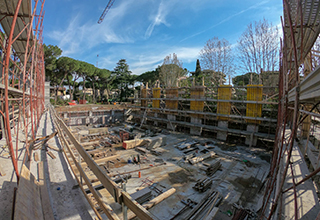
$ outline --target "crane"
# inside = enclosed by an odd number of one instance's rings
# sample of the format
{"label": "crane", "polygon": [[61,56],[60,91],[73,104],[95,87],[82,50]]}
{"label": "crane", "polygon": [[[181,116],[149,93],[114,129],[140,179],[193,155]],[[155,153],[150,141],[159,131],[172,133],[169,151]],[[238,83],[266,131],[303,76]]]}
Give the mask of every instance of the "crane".
{"label": "crane", "polygon": [[112,6],[115,0],[109,0],[109,1],[106,7],[100,17],[98,21],[98,24],[102,23],[107,13]]}

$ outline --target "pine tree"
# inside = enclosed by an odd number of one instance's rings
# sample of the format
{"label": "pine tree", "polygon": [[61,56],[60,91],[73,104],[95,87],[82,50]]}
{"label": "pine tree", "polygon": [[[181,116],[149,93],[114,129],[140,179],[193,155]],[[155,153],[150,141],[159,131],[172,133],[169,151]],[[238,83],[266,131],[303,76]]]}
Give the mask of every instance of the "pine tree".
{"label": "pine tree", "polygon": [[201,78],[201,68],[199,59],[197,59],[196,65],[196,69],[194,75],[197,80],[200,76]]}

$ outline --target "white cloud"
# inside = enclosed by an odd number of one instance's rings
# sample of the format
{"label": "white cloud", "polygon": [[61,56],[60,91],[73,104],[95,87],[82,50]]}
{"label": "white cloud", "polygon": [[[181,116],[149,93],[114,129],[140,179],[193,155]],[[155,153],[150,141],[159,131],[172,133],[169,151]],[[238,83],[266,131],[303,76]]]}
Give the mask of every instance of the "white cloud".
{"label": "white cloud", "polygon": [[168,25],[165,18],[168,13],[169,8],[165,6],[167,5],[162,2],[164,1],[161,1],[159,5],[157,15],[152,18],[152,22],[148,27],[145,33],[145,38],[149,38],[151,35],[153,31],[155,26],[162,24]]}
{"label": "white cloud", "polygon": [[127,62],[129,65],[130,69],[135,75],[139,75],[145,72],[153,70],[162,64],[163,60],[167,55],[175,53],[177,54],[179,60],[180,60],[184,63],[196,62],[196,60],[199,56],[200,47],[174,47],[162,45],[162,46],[151,47],[152,49],[145,48],[141,48],[141,51],[137,52],[141,54],[139,54],[132,48],[120,49],[115,47],[108,53],[112,53],[108,56],[103,58],[99,61],[99,65],[100,65],[106,68],[111,65],[114,66],[118,61],[122,57],[119,57],[119,52],[123,56],[128,58]]}
{"label": "white cloud", "polygon": [[[105,43],[124,43],[133,42],[134,40],[128,37],[127,33],[125,31],[119,30],[118,25],[120,21],[125,15],[128,10],[130,10],[130,5],[135,2],[132,0],[122,2],[118,7],[114,7],[110,10],[105,18],[107,20],[99,24],[95,21],[89,21],[85,23],[80,23],[83,19],[84,15],[80,15],[79,13],[71,20],[66,29],[60,30],[56,30],[51,32],[48,37],[49,37],[57,41],[58,46],[63,50],[63,55],[70,55],[82,52],[92,48],[100,44]],[[111,20],[112,22],[108,22]]]}

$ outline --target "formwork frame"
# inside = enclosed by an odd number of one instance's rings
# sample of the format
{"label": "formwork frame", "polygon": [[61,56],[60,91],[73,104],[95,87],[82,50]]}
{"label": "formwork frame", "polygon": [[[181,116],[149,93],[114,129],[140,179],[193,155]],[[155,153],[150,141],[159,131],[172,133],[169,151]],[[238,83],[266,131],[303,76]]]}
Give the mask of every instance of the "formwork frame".
{"label": "formwork frame", "polygon": [[[251,85],[250,88],[262,89],[264,94],[262,100],[258,101],[253,100],[247,100],[247,86],[241,86],[235,87],[227,86],[232,93],[231,97],[227,101],[224,97],[219,97],[219,89],[224,88],[225,84],[208,88],[204,86],[202,95],[198,97],[192,97],[192,91],[197,91],[198,87],[180,87],[175,89],[179,92],[175,97],[167,96],[167,89],[161,88],[157,86],[156,89],[160,90],[160,97],[154,98],[153,88],[144,89],[145,94],[138,99],[142,105],[130,105],[134,112],[133,117],[145,123],[147,120],[156,123],[169,124],[169,130],[178,126],[188,128],[195,128],[204,130],[210,132],[225,132],[239,136],[246,137],[251,136],[258,137],[265,140],[274,140],[274,135],[270,132],[270,128],[277,122],[276,118],[264,117],[256,115],[247,115],[248,107],[259,107],[263,106],[263,110],[269,114],[275,113],[276,117],[276,107],[278,103],[275,97],[277,96],[276,87],[271,86]],[[269,127],[267,133],[263,133],[255,131],[246,131],[246,126],[239,129],[218,127],[220,126],[214,124],[222,118],[228,122],[240,124],[246,124],[248,120],[252,122],[263,122],[260,126],[265,127]],[[191,119],[196,115],[204,123],[196,123],[192,121],[184,120],[174,120],[168,115]],[[229,106],[229,111],[223,112],[219,111],[219,103]],[[192,104],[203,103],[201,108],[193,110]],[[154,106],[155,101],[161,102],[160,107]],[[179,107],[171,108],[171,103],[176,103]]]}
{"label": "formwork frame", "polygon": [[[307,115],[320,116],[313,111],[319,103],[320,91],[315,85],[320,84],[318,67],[314,68],[312,64],[311,72],[308,76],[305,72],[306,67],[305,60],[310,53],[311,49],[320,33],[320,6],[319,1],[309,0],[283,0],[284,10],[284,19],[281,18],[284,37],[281,42],[279,86],[278,122],[275,142],[269,176],[270,177],[267,183],[264,198],[262,209],[261,219],[282,219],[283,210],[283,194],[293,189],[293,198],[291,202],[294,208],[291,214],[294,219],[307,218],[319,218],[320,214],[310,212],[302,216],[299,209],[298,204],[302,199],[303,194],[298,193],[298,186],[308,180],[319,172],[320,168],[318,168],[298,182],[295,181],[297,177],[293,171],[292,154],[300,124],[306,119]],[[290,187],[284,186],[287,176],[291,176],[292,182]],[[314,106],[307,111],[303,110],[303,104],[308,104]],[[319,207],[318,201],[315,201],[315,207]],[[300,202],[300,206],[308,205]],[[291,129],[288,134],[288,124]],[[301,162],[305,161],[302,155]],[[302,74],[305,78],[301,81]]]}
{"label": "formwork frame", "polygon": [[[17,161],[18,147],[20,136],[24,134],[26,155],[23,161],[30,160],[30,152],[28,140],[30,138],[34,139],[41,116],[44,109],[44,88],[45,74],[42,41],[43,23],[44,12],[43,7],[46,0],[20,0],[16,1],[10,0],[1,0],[1,13],[0,17],[1,27],[0,40],[2,52],[1,57],[1,81],[0,85],[1,103],[1,110],[2,122],[1,127],[3,136],[6,140],[12,162],[17,179],[19,181],[19,170]],[[13,141],[17,145],[14,151]]]}

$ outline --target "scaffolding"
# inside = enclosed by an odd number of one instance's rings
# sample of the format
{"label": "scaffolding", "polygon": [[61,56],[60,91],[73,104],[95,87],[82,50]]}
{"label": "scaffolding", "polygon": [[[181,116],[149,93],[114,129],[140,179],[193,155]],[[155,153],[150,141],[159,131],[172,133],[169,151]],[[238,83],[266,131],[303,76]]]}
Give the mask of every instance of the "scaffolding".
{"label": "scaffolding", "polygon": [[[19,181],[19,171],[17,161],[19,139],[24,139],[26,154],[24,158],[24,163],[30,159],[30,146],[27,140],[30,138],[34,139],[41,116],[44,110],[44,89],[45,79],[43,45],[42,35],[43,29],[43,21],[44,13],[43,8],[45,0],[37,0],[33,1],[27,0],[20,0],[16,1],[10,0],[0,0],[0,21],[1,25],[0,34],[1,62],[0,70],[1,78],[0,87],[1,109],[1,124],[2,138],[5,138],[10,154],[15,172]],[[23,134],[24,137],[18,136]],[[14,144],[16,145],[14,150]]]}
{"label": "scaffolding", "polygon": [[[310,126],[308,126],[306,137],[300,136],[301,126],[307,118],[311,116],[319,118],[319,114],[314,111],[319,111],[318,106],[320,98],[320,72],[318,67],[312,63],[313,54],[311,50],[320,32],[320,6],[319,1],[311,0],[300,1],[292,0],[283,0],[284,16],[282,20],[283,36],[281,44],[279,87],[278,123],[271,167],[265,193],[262,209],[261,219],[281,219],[284,215],[286,219],[320,219],[319,204],[318,197],[313,182],[310,180],[320,171],[319,164],[319,149],[313,149],[318,151],[317,164],[310,173],[305,160],[305,156],[310,136]],[[300,144],[303,139],[307,137],[307,145]],[[307,153],[307,157],[311,160],[311,156]]]}

